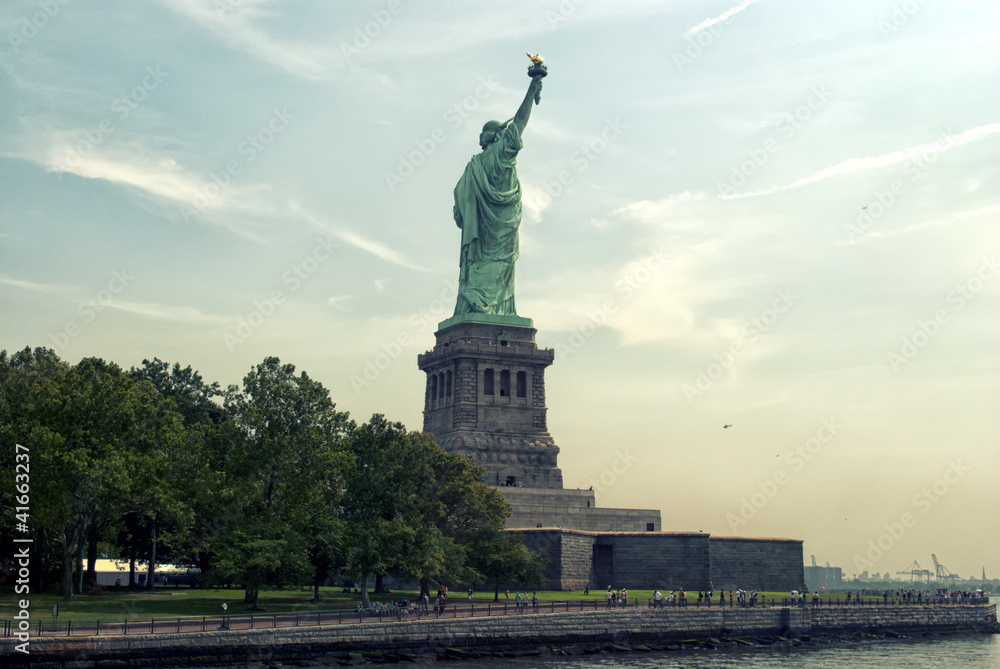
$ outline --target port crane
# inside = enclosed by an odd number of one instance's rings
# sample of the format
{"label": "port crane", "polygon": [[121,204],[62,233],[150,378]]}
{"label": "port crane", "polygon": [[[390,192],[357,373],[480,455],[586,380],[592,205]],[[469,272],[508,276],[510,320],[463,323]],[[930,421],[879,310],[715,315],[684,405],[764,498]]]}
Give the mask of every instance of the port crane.
{"label": "port crane", "polygon": [[954,581],[960,577],[949,570],[943,565],[940,564],[935,554],[931,555],[935,569],[935,576],[937,580],[950,580]]}
{"label": "port crane", "polygon": [[925,581],[929,582],[931,579],[931,571],[928,569],[922,569],[916,559],[906,570],[897,572],[898,575],[911,575],[911,581],[919,581],[917,582]]}

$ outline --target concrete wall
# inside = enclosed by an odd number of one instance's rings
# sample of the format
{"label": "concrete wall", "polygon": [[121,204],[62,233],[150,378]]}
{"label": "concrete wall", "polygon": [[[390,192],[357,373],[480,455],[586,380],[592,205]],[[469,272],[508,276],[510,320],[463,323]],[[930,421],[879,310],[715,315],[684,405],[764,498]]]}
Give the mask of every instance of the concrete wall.
{"label": "concrete wall", "polygon": [[88,669],[100,666],[171,667],[197,665],[327,661],[331,664],[347,651],[428,652],[448,647],[471,649],[518,649],[548,645],[594,643],[653,643],[687,638],[738,637],[787,633],[813,634],[877,629],[957,631],[966,633],[987,631],[996,617],[996,606],[946,605],[934,606],[738,609],[621,609],[450,619],[430,618],[389,623],[354,623],[321,627],[120,637],[32,638],[29,656],[14,652],[15,638],[0,639],[0,656],[5,667],[30,665],[38,669]]}
{"label": "concrete wall", "polygon": [[653,532],[661,531],[661,519],[659,510],[597,508],[594,492],[590,490],[504,487],[497,487],[499,492],[512,507],[512,514],[507,523],[508,528],[534,528],[540,523],[542,527],[571,529],[592,532],[620,531],[629,532],[645,532],[651,524]]}
{"label": "concrete wall", "polygon": [[551,590],[582,590],[590,582],[595,535],[589,533],[548,528],[542,529],[514,530],[524,541],[529,550],[543,553],[548,559],[544,574],[546,582],[542,589]]}
{"label": "concrete wall", "polygon": [[545,589],[560,590],[582,590],[588,583],[592,589],[619,588],[648,589],[677,589],[682,587],[694,591],[710,588],[709,535],[697,533],[638,532],[634,533],[597,533],[549,528],[512,530],[522,536],[529,550],[544,553],[548,558]]}
{"label": "concrete wall", "polygon": [[712,585],[716,590],[749,589],[764,591],[778,591],[805,590],[802,540],[731,537],[714,537],[710,539],[711,551],[711,573]]}
{"label": "concrete wall", "polygon": [[661,533],[602,533],[597,536],[597,546],[611,546],[613,554],[613,572],[609,583],[596,583],[595,587],[605,588],[610,585],[614,588],[665,589],[669,590],[682,588],[695,591],[711,587],[710,564],[710,543],[708,534],[696,533]]}

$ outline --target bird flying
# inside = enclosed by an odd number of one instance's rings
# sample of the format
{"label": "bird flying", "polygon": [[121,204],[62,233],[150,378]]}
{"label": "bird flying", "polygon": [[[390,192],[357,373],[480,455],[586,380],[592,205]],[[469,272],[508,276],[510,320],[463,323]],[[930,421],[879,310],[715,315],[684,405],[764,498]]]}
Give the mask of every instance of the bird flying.
{"label": "bird flying", "polygon": [[725,429],[733,426],[731,425],[733,424],[724,424],[723,428]]}

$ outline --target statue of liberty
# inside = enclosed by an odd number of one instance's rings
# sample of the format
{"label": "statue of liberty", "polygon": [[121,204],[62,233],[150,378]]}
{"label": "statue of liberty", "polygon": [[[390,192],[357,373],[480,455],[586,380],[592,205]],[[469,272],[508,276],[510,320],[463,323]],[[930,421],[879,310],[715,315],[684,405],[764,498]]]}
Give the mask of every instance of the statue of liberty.
{"label": "statue of liberty", "polygon": [[513,118],[505,123],[493,120],[485,124],[479,138],[482,152],[472,157],[454,191],[454,218],[462,233],[459,287],[454,316],[477,313],[516,316],[514,296],[514,266],[519,254],[518,230],[522,215],[521,188],[516,169],[516,157],[523,145],[521,137],[531,113],[533,99],[537,105],[546,71],[539,56],[534,56],[528,72],[531,82],[525,97]]}

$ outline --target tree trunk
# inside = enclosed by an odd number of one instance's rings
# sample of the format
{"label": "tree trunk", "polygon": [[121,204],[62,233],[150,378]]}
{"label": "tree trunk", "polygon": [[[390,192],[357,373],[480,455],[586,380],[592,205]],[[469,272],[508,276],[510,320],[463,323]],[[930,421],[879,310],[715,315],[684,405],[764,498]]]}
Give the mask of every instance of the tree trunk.
{"label": "tree trunk", "polygon": [[72,531],[63,530],[60,534],[60,540],[62,552],[62,593],[64,601],[71,601],[73,597],[73,559],[77,542],[80,532],[80,523],[78,522]]}
{"label": "tree trunk", "polygon": [[74,592],[77,594],[82,594],[83,576],[83,566],[84,556],[86,549],[86,544],[84,540],[82,522],[77,533],[76,544],[75,568],[74,581]]}
{"label": "tree trunk", "polygon": [[87,569],[83,580],[92,587],[97,584],[96,568],[98,556],[98,540],[99,536],[97,522],[93,521],[89,528],[87,540]]}
{"label": "tree trunk", "polygon": [[147,590],[152,590],[154,586],[155,569],[156,565],[157,541],[157,521],[155,515],[152,520],[150,535],[151,542],[148,566],[148,571],[146,587]]}
{"label": "tree trunk", "polygon": [[387,592],[386,588],[385,588],[382,574],[376,574],[375,579],[374,594],[383,594]]}
{"label": "tree trunk", "polygon": [[[48,557],[48,533],[45,528],[41,528],[37,533],[39,540],[36,545],[38,546],[38,558],[37,563],[41,565],[45,565],[49,564]],[[49,584],[48,579],[48,570],[43,568],[37,568],[32,570],[32,576],[37,579],[35,586],[36,592],[43,592],[48,589]]]}
{"label": "tree trunk", "polygon": [[368,608],[371,606],[368,593],[367,575],[362,575],[361,580],[361,589],[362,605],[364,608]]}
{"label": "tree trunk", "polygon": [[131,590],[137,589],[138,585],[136,579],[136,571],[137,551],[133,543],[129,545],[129,577],[128,588]]}
{"label": "tree trunk", "polygon": [[497,602],[499,601],[499,582],[495,583],[495,596],[494,601]]}
{"label": "tree trunk", "polygon": [[254,587],[252,588],[248,586],[245,591],[244,603],[250,605],[252,610],[256,611],[259,610],[259,587]]}

